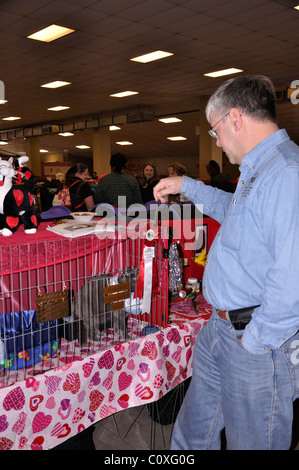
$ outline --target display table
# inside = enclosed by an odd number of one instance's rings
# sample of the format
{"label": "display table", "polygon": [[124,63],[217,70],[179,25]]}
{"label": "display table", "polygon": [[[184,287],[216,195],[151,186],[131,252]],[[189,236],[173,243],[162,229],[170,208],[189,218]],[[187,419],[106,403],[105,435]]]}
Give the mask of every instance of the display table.
{"label": "display table", "polygon": [[53,448],[97,422],[118,411],[156,401],[180,383],[192,375],[192,361],[193,347],[198,333],[207,321],[211,312],[210,307],[199,294],[196,300],[196,312],[191,304],[190,299],[172,303],[170,310],[170,326],[145,336],[107,348],[102,351],[89,355],[90,351],[86,348],[86,357],[79,357],[75,360],[72,352],[72,362],[68,363],[67,353],[65,357],[65,364],[42,374],[29,377],[10,386],[0,389],[0,449],[46,450]]}
{"label": "display table", "polygon": [[[41,362],[30,367],[28,362],[25,369],[10,370],[9,360],[3,361],[0,377],[0,449],[27,450],[52,449],[106,417],[125,409],[155,402],[192,375],[192,355],[196,336],[209,317],[211,309],[200,294],[196,299],[196,305],[190,299],[172,302],[169,311],[169,321],[167,321],[167,259],[161,256],[164,246],[160,243],[157,258],[159,277],[159,292],[165,296],[156,305],[150,322],[160,326],[160,330],[145,336],[140,332],[149,318],[131,317],[129,341],[115,342],[115,337],[107,330],[99,345],[90,341],[82,347],[75,340],[62,337],[55,354],[41,357]],[[0,314],[35,308],[35,299],[42,285],[45,290],[60,291],[64,285],[75,293],[87,279],[94,274],[121,271],[127,267],[139,267],[143,246],[140,240],[125,238],[119,242],[105,237],[91,236],[68,239],[54,234],[46,229],[48,222],[40,224],[38,232],[33,236],[24,234],[22,227],[10,238],[1,238],[0,255],[1,307]],[[22,352],[25,365],[28,358]]]}

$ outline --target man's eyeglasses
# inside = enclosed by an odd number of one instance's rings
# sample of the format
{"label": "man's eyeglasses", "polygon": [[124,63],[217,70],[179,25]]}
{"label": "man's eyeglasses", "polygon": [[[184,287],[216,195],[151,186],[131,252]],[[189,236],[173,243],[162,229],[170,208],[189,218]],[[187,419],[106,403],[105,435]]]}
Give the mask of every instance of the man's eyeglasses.
{"label": "man's eyeglasses", "polygon": [[225,117],[229,115],[229,112],[225,114],[214,126],[210,128],[208,132],[210,136],[216,139],[218,139],[218,137],[217,132],[213,130]]}

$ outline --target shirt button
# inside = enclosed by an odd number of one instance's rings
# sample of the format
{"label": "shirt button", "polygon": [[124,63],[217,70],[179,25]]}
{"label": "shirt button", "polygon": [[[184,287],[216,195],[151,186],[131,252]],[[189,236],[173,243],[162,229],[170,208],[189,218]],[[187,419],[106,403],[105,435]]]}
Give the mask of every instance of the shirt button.
{"label": "shirt button", "polygon": [[269,347],[264,347],[264,351],[265,349],[267,352],[268,348]]}
{"label": "shirt button", "polygon": [[244,184],[244,180],[241,180],[241,184]]}

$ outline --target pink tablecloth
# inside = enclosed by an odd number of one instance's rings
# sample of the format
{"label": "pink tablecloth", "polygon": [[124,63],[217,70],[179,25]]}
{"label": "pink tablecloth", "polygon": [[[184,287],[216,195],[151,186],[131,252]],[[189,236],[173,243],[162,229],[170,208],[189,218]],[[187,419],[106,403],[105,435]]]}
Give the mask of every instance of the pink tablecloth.
{"label": "pink tablecloth", "polygon": [[[192,360],[193,348],[197,334],[206,322],[211,312],[209,305],[199,295],[198,300],[199,311],[192,320],[185,318],[187,305],[185,301],[175,305],[174,322],[168,327],[157,332],[106,349],[36,376],[32,376],[0,390],[0,449],[36,450],[53,448],[98,421],[116,412],[132,407],[156,401],[192,374]],[[192,316],[192,309],[189,305],[188,310]],[[200,317],[200,310],[204,315]]]}

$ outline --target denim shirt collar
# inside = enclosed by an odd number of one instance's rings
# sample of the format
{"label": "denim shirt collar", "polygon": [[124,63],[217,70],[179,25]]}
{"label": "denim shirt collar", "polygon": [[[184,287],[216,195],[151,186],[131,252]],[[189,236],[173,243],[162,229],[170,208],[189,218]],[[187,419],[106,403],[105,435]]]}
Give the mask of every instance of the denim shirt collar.
{"label": "denim shirt collar", "polygon": [[264,159],[266,154],[274,147],[284,140],[289,139],[289,137],[285,129],[280,129],[262,141],[243,157],[241,164],[239,167],[240,172],[244,170],[248,167],[251,169],[256,169],[262,163]]}

